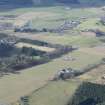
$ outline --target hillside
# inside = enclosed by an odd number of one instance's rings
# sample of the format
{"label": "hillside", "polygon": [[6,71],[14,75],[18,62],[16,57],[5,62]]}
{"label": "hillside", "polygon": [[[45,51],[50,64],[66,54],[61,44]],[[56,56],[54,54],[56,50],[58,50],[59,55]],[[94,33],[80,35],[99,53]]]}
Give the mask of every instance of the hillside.
{"label": "hillside", "polygon": [[105,105],[105,0],[0,0],[0,105],[62,105]]}
{"label": "hillside", "polygon": [[0,0],[0,9],[1,11],[4,10],[14,9],[18,7],[25,7],[40,6],[38,5],[42,6],[46,6],[57,5],[61,4],[61,3],[65,5],[65,4],[69,5],[76,4],[77,6],[75,7],[86,6],[84,7],[88,6],[86,7],[95,6],[104,6],[105,2],[105,0]]}
{"label": "hillside", "polygon": [[0,8],[7,8],[13,6],[11,7],[23,6],[21,7],[26,6],[39,5],[51,5],[55,3],[76,3],[79,1],[77,0],[0,0]]}
{"label": "hillside", "polygon": [[97,3],[104,2],[105,0],[0,0],[0,5],[4,5],[2,6],[6,5],[8,6],[11,5],[15,6],[13,5],[18,6],[16,5],[21,6],[24,4],[24,6],[27,5],[41,5],[50,4],[50,5],[54,3],[70,3],[71,5],[71,3],[75,4],[80,3],[87,3],[85,4]]}

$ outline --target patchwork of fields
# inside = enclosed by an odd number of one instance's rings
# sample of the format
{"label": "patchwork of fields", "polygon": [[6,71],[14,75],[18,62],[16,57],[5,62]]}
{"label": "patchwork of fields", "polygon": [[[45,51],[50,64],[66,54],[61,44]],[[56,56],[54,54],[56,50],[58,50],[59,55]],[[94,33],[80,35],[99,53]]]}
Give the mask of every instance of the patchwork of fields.
{"label": "patchwork of fields", "polygon": [[[0,16],[5,15],[17,15],[15,16],[17,17],[10,21],[6,20],[16,26],[23,26],[29,21],[31,21],[31,27],[36,29],[51,28],[56,28],[62,25],[66,21],[75,21],[79,20],[80,24],[72,29],[66,30],[62,33],[52,32],[14,32],[14,30],[10,30],[2,31],[1,32],[5,33],[11,36],[15,36],[18,38],[24,38],[28,40],[36,40],[51,44],[58,44],[64,46],[72,46],[77,49],[73,51],[63,55],[50,61],[40,65],[25,69],[20,71],[16,74],[11,74],[11,73],[2,77],[0,77],[0,102],[3,103],[11,103],[14,105],[18,105],[19,101],[22,96],[29,96],[29,105],[66,105],[72,97],[75,92],[82,82],[87,81],[91,82],[98,83],[101,81],[100,79],[103,73],[104,74],[105,73],[104,69],[105,67],[104,66],[93,69],[80,76],[66,81],[61,81],[63,80],[52,82],[54,81],[50,81],[55,75],[58,71],[67,68],[72,68],[81,71],[85,70],[86,67],[100,63],[105,56],[105,49],[104,42],[101,41],[99,37],[93,36],[90,35],[93,33],[89,32],[86,36],[84,31],[91,29],[98,29],[103,32],[105,31],[105,26],[100,23],[100,17],[104,15],[105,15],[105,11],[103,11],[100,7],[94,8],[69,8],[68,10],[66,6],[58,6],[52,7],[54,6],[50,7],[24,8],[14,10],[8,12],[0,13]],[[54,52],[55,48],[27,43],[23,42],[20,42],[14,45],[18,48],[26,47],[35,49],[40,51],[49,52]],[[67,58],[74,58],[74,60],[71,60]]]}

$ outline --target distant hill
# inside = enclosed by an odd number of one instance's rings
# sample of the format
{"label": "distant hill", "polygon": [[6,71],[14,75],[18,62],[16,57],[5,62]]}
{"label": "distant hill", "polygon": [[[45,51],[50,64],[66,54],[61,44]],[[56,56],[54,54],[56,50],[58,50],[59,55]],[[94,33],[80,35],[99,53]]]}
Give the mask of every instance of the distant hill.
{"label": "distant hill", "polygon": [[77,0],[0,0],[0,5],[34,5],[32,4],[36,5],[40,5],[43,4],[41,5],[46,4],[50,4],[58,2],[59,3],[76,3],[79,1]]}
{"label": "distant hill", "polygon": [[80,3],[78,2],[82,3],[80,2],[87,3],[98,3],[102,2],[100,3],[105,2],[105,0],[0,0],[0,4],[17,4],[18,5],[27,4],[25,5],[30,4],[34,4],[32,3],[37,4],[41,4],[50,3],[48,4],[56,2],[55,3],[57,2],[60,3]]}
{"label": "distant hill", "polygon": [[8,5],[6,6],[11,5],[32,5],[32,0],[0,0],[0,5]]}
{"label": "distant hill", "polygon": [[43,6],[48,5],[52,5],[57,3],[61,3],[68,4],[68,5],[71,4],[80,4],[93,5],[91,6],[96,5],[101,5],[99,4],[104,5],[105,4],[105,0],[0,0],[0,9],[1,9],[5,8],[3,9],[7,8],[12,7],[10,8],[14,7],[14,8],[22,6],[21,7],[29,6],[42,5]]}

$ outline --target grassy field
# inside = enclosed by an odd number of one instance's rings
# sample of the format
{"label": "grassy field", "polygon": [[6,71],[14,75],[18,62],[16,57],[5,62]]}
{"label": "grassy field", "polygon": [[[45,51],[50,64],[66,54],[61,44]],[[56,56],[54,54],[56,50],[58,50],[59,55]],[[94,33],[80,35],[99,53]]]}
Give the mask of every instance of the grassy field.
{"label": "grassy field", "polygon": [[33,22],[33,27],[38,28],[44,28],[42,27],[47,28],[53,28],[58,27],[63,24],[65,20],[74,20],[74,19],[78,20],[82,17],[86,17],[84,16],[89,17],[94,16],[94,18],[97,14],[94,9],[91,11],[90,11],[86,9],[72,9],[69,11],[68,12],[65,8],[67,7],[59,7],[61,8],[57,7],[55,8],[58,10],[51,12],[57,14],[54,18],[53,16],[49,18],[40,18],[42,17],[33,19],[32,24]]}
{"label": "grassy field", "polygon": [[48,52],[51,52],[55,50],[54,48],[47,47],[34,45],[26,43],[20,42],[21,43],[17,43],[16,46],[16,47],[20,48],[25,47],[31,47],[37,50]]}
{"label": "grassy field", "polygon": [[94,29],[98,29],[102,31],[105,31],[105,26],[100,23],[100,19],[98,18],[92,18],[90,19],[89,19],[78,26],[79,29],[85,30]]}
{"label": "grassy field", "polygon": [[[49,81],[48,85],[42,88],[37,91],[31,92],[33,93],[29,95],[29,105],[50,105],[48,104],[53,105],[64,105],[68,103],[72,97],[76,90],[79,86],[82,83],[78,81],[90,81],[95,83],[101,79],[96,80],[98,79],[96,78],[101,78],[103,74],[104,70],[104,66],[101,67],[97,68],[77,78],[76,77],[76,81],[74,80],[69,80],[65,82],[66,81],[50,82]],[[86,62],[90,60],[90,64],[92,64],[91,60],[96,59],[92,56],[95,55],[97,56],[98,55],[91,52],[93,51],[89,51],[92,55],[89,54],[88,51],[83,54],[82,51],[84,50],[79,50],[77,53],[77,51],[69,55],[71,55],[75,57],[79,60],[77,64],[76,61],[78,60],[76,60],[74,64],[75,64],[74,66],[78,65],[77,69],[81,65],[83,66],[81,67],[80,67],[81,69],[84,65],[85,68],[87,66],[84,64],[89,64],[89,62]],[[69,63],[69,64],[73,66],[73,62]],[[67,63],[62,62],[62,64],[65,64],[66,66]],[[59,62],[61,65],[61,60]],[[101,55],[98,56],[101,57]],[[87,59],[86,57],[87,54]],[[83,63],[84,61],[85,63]],[[82,64],[78,64],[80,63]],[[101,83],[103,83],[102,81]],[[81,59],[82,58],[84,59]]]}
{"label": "grassy field", "polygon": [[68,81],[64,82],[65,81],[61,81],[57,82],[53,82],[48,84],[49,85],[36,92],[33,92],[29,97],[29,105],[36,105],[34,104],[39,105],[64,105],[68,103],[68,100],[70,100],[70,97],[71,99],[73,94],[80,84],[80,83],[72,81]]}
{"label": "grassy field", "polygon": [[[37,7],[23,8],[14,9],[9,11],[4,11],[0,13],[1,15],[6,14],[13,14],[17,15],[22,14],[27,12],[31,12],[29,11],[33,12],[37,12],[44,11],[45,12],[46,11],[51,13],[52,12],[64,14],[62,13],[73,13],[71,15],[71,16],[75,15],[76,17],[79,16],[79,18],[81,14],[84,15],[86,15],[86,11],[87,13],[87,14],[91,16],[95,14],[98,14],[96,10],[101,11],[99,9],[92,7],[94,8],[87,8],[89,9],[85,8],[74,8],[70,10],[66,11],[68,10],[65,8],[67,6],[50,6],[46,7]],[[74,11],[76,13],[73,14]],[[75,14],[78,13],[77,15]],[[71,14],[66,14],[69,15]]]}
{"label": "grassy field", "polygon": [[19,34],[15,34],[17,37],[33,39],[34,40],[39,40],[44,41],[50,43],[56,44],[67,45],[73,45],[81,47],[89,47],[97,45],[102,44],[102,43],[98,38],[94,37],[93,38],[89,36],[75,35],[73,35],[69,34],[71,35],[66,34],[62,35],[56,34],[47,33],[44,33],[40,34],[29,34],[31,35],[27,34],[23,34],[19,36]]}
{"label": "grassy field", "polygon": [[[53,6],[55,7],[51,6],[53,7],[41,7],[37,8],[39,7],[25,8],[21,8],[9,11],[3,12],[0,13],[0,15],[15,15],[17,16],[16,21],[9,21],[16,24],[20,24],[21,22],[21,25],[23,21],[33,20],[32,21],[32,26],[35,28],[53,28],[57,27],[65,22],[64,21],[64,20],[68,20],[72,19],[72,20],[76,19],[77,20],[81,18],[82,17],[95,17],[100,14],[101,16],[102,11],[96,8],[90,8],[92,9],[87,8],[89,9],[80,8],[76,9],[78,8],[68,10],[67,11],[66,6]],[[97,12],[98,10],[98,14]]]}
{"label": "grassy field", "polygon": [[87,73],[78,77],[78,79],[80,79],[82,81],[90,81],[94,83],[103,84],[105,84],[105,80],[101,78],[104,76],[105,70],[105,65],[100,65],[99,67],[94,69]]}
{"label": "grassy field", "polygon": [[[68,55],[66,55],[58,59],[56,59],[46,64],[45,64],[27,69],[22,71],[18,74],[11,74],[1,78],[0,81],[0,101],[3,102],[13,102],[20,98],[22,96],[29,94],[36,89],[39,88],[48,82],[48,80],[52,78],[57,72],[57,71],[62,69],[64,68],[73,67],[73,68],[81,70],[81,68],[83,68],[87,66],[89,64],[93,64],[100,61],[102,57],[92,54],[82,53],[78,51],[71,53]],[[64,57],[66,57],[69,56],[75,57],[76,60],[74,61],[66,61],[65,62]],[[28,88],[23,88],[26,87]]]}

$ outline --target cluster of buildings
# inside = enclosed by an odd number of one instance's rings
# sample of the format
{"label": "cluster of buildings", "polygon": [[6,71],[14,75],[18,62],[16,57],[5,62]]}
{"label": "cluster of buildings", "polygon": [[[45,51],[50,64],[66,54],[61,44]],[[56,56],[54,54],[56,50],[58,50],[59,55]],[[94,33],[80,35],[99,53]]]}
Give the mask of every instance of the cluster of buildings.
{"label": "cluster of buildings", "polygon": [[81,23],[79,22],[81,21],[66,21],[61,25],[55,28],[50,29],[50,28],[34,29],[32,27],[32,23],[33,22],[29,21],[23,26],[19,27],[15,27],[14,31],[17,32],[46,32],[59,33],[63,32],[63,31],[72,29]]}

